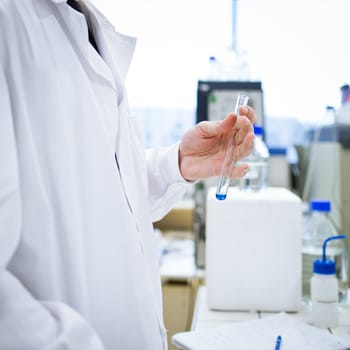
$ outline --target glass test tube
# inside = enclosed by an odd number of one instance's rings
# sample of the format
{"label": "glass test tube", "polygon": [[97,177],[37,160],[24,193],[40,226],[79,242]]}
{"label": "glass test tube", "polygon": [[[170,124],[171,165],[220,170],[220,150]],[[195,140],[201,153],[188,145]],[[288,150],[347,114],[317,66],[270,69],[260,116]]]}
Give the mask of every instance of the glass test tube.
{"label": "glass test tube", "polygon": [[[234,165],[235,161],[232,155],[232,144],[234,138],[230,137],[227,142],[226,151],[224,158],[222,166],[221,173],[218,180],[216,194],[216,198],[219,200],[225,200],[227,195],[228,188],[230,183],[230,171]],[[238,95],[235,106],[234,112],[239,118],[239,110],[240,106],[247,105],[249,97],[245,95]]]}

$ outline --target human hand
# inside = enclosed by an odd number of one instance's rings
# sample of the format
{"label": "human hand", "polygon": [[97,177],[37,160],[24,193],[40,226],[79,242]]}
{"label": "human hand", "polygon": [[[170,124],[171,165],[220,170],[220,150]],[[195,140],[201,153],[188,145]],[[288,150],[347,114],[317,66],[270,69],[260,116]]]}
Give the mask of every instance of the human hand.
{"label": "human hand", "polygon": [[[237,161],[247,156],[251,152],[254,140],[254,134],[252,125],[255,121],[255,112],[250,106],[241,106],[239,111],[240,117],[231,112],[224,120],[214,122],[205,121],[199,123],[184,134],[179,146],[179,166],[182,176],[189,181],[207,178],[220,175],[229,139],[232,138],[231,146],[228,152],[231,152],[233,160]],[[247,164],[237,166],[233,166],[230,170],[230,177],[237,178],[244,176],[248,169]]]}

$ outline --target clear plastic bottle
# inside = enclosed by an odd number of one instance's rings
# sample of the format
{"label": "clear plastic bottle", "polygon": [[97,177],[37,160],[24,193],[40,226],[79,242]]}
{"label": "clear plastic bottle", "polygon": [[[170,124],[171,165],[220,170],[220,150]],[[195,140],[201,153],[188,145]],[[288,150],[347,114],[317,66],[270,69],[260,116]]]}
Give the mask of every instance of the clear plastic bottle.
{"label": "clear plastic bottle", "polygon": [[[337,230],[331,220],[329,214],[331,210],[331,205],[330,201],[324,200],[311,200],[311,213],[308,218],[305,219],[303,231],[302,244],[302,264],[303,268],[302,273],[303,298],[305,302],[310,302],[310,280],[312,275],[313,265],[313,261],[321,258],[323,244],[326,238],[330,236],[334,236],[338,234]],[[347,299],[348,279],[348,256],[345,242],[342,240],[337,240],[329,243],[328,245],[327,252],[329,257],[336,262],[336,276],[338,281],[339,301],[341,303],[345,303]]]}
{"label": "clear plastic bottle", "polygon": [[251,79],[250,68],[248,60],[248,55],[246,51],[236,51],[228,48],[224,50],[219,52],[215,55],[209,57],[205,79],[211,81],[250,81]]}
{"label": "clear plastic bottle", "polygon": [[208,68],[207,75],[206,79],[210,81],[217,81],[221,80],[221,73],[220,64],[216,56],[210,56],[208,62]]}
{"label": "clear plastic bottle", "polygon": [[263,139],[263,127],[254,124],[254,130],[255,138],[252,152],[249,156],[241,160],[241,163],[248,164],[249,169],[246,175],[239,180],[239,189],[242,190],[254,191],[258,191],[264,188],[268,187],[269,165],[269,151]]}
{"label": "clear plastic bottle", "polygon": [[335,112],[336,112],[334,107],[329,105],[328,104],[325,108],[324,119],[323,117],[322,124],[324,126],[329,126],[334,125],[335,121]]}
{"label": "clear plastic bottle", "polygon": [[345,101],[339,108],[336,112],[335,117],[336,123],[341,124],[350,125],[350,93],[346,95],[346,99]]}

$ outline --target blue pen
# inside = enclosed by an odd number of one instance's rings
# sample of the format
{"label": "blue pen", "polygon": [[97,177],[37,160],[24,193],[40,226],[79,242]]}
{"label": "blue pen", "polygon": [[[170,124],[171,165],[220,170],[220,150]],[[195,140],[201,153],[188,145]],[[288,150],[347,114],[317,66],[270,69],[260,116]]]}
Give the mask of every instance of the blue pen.
{"label": "blue pen", "polygon": [[276,350],[280,350],[281,343],[282,339],[283,338],[279,335],[276,340],[275,349]]}

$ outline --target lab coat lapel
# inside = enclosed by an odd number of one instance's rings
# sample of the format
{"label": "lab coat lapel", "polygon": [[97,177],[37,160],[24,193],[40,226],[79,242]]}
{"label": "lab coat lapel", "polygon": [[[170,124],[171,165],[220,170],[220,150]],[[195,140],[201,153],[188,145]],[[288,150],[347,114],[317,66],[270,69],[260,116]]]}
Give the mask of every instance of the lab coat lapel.
{"label": "lab coat lapel", "polygon": [[128,103],[125,91],[124,84],[129,67],[136,45],[136,39],[116,32],[112,25],[94,5],[87,1],[84,1],[90,12],[92,23],[93,24],[99,50],[103,59],[95,52],[91,49],[87,34],[87,25],[84,17],[67,6],[64,0],[49,0],[57,6],[60,12],[62,19],[66,24],[68,31],[71,35],[75,45],[81,53],[82,59],[85,59],[94,71],[113,85],[117,91],[119,109],[118,134],[116,140],[115,151],[119,166],[119,170],[131,210],[135,212],[135,199],[138,195],[130,182],[129,178],[136,176],[133,159],[135,156],[131,150],[137,146],[131,143],[140,142],[140,140],[135,140],[133,130],[133,126],[129,117]]}
{"label": "lab coat lapel", "polygon": [[90,3],[86,2],[87,5],[91,12],[94,26],[98,37],[99,47],[104,58],[111,70],[116,80],[120,80],[124,84],[130,64],[132,59],[136,44],[136,38],[122,34],[116,31],[112,24],[108,21],[104,15]]}
{"label": "lab coat lapel", "polygon": [[93,15],[94,26],[98,38],[99,48],[106,62],[110,68],[114,76],[118,88],[119,122],[118,132],[115,149],[121,178],[130,207],[133,212],[137,211],[137,189],[133,185],[135,182],[135,176],[140,176],[140,174],[136,174],[135,161],[134,162],[135,155],[132,150],[138,149],[138,158],[143,154],[143,148],[141,151],[139,145],[142,137],[137,137],[135,133],[135,121],[129,115],[127,96],[124,85],[128,70],[132,59],[136,44],[136,38],[124,35],[115,31],[115,29],[109,21],[90,3],[86,2]]}
{"label": "lab coat lapel", "polygon": [[[136,44],[136,38],[119,33],[115,29],[111,23],[106,18],[93,4],[88,1],[83,1],[91,13],[91,17],[97,37],[98,44],[103,60],[97,53],[92,50],[88,41],[87,26],[85,19],[82,14],[78,13],[72,9],[66,4],[66,0],[49,0],[59,8],[62,19],[67,25],[68,31],[74,41],[74,43],[84,57],[97,74],[110,82],[114,85],[118,80],[124,83],[135,48]],[[114,79],[111,81],[111,72]],[[103,59],[108,64],[104,65]]]}
{"label": "lab coat lapel", "polygon": [[83,14],[77,12],[68,6],[65,1],[57,0],[51,0],[52,2],[57,3],[59,12],[60,12],[62,20],[67,25],[67,30],[80,54],[82,61],[84,61],[91,70],[101,78],[105,80],[116,90],[116,84],[115,79],[110,69],[96,51],[91,46],[88,39],[88,33],[87,24]]}
{"label": "lab coat lapel", "polygon": [[[122,34],[115,31],[108,27],[107,30],[103,32],[106,38],[105,42],[106,46],[106,59],[108,63],[112,69],[112,71],[117,73],[124,84],[126,78],[130,63],[132,58],[136,43],[136,39]],[[123,55],[120,55],[120,52],[123,52]]]}

